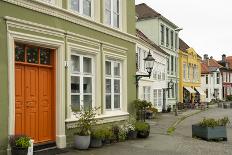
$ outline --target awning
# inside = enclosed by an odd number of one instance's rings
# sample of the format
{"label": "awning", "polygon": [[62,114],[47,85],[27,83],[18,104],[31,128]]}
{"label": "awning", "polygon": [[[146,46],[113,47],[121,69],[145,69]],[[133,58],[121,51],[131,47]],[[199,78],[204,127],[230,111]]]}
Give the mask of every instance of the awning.
{"label": "awning", "polygon": [[192,93],[196,93],[196,91],[190,87],[183,87],[190,92],[192,95]]}
{"label": "awning", "polygon": [[201,95],[206,96],[205,92],[199,87],[195,87],[196,91]]}

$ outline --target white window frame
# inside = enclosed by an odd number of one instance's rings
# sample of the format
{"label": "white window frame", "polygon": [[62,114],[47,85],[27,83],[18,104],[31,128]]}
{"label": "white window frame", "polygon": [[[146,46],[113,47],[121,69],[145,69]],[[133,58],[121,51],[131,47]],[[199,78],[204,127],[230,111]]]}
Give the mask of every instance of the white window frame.
{"label": "white window frame", "polygon": [[83,9],[84,11],[83,5],[83,1],[85,0],[79,0],[79,11],[78,11],[71,9],[71,0],[67,0],[67,2],[68,10],[73,13],[79,15],[93,20],[94,18],[94,4],[95,6],[94,0],[91,0],[91,15],[89,16],[84,14]]}
{"label": "white window frame", "polygon": [[154,89],[153,92],[153,105],[156,107],[158,107],[158,89]]}
{"label": "white window frame", "polygon": [[[72,102],[71,99],[72,95],[80,95],[80,108],[84,105],[83,100],[84,102],[84,95],[92,95],[92,107],[95,107],[95,81],[96,77],[95,70],[95,57],[90,55],[86,55],[75,51],[76,50],[72,50],[70,55],[70,59],[71,61],[71,56],[79,56],[80,66],[80,71],[75,73],[72,73],[71,68],[71,64],[70,67],[70,77],[69,75],[70,80],[69,84],[71,90],[71,77],[79,77],[80,79],[80,93],[72,93],[70,89],[70,106],[71,118],[76,118],[75,113],[74,111],[73,113],[71,106],[72,106]],[[83,78],[86,77],[91,77],[92,79],[92,93],[84,93],[83,90]],[[91,58],[92,65],[91,66],[92,72],[91,74],[83,72],[83,59],[84,57],[89,58]]]}
{"label": "white window frame", "polygon": [[[104,64],[104,66],[107,61],[111,63],[111,75],[106,75],[106,68],[105,71],[104,75],[105,77],[105,81],[110,78],[111,82],[111,93],[106,93],[105,91],[104,98],[105,102],[104,109],[106,111],[121,111],[122,109],[122,82],[123,78],[122,80],[123,75],[122,68],[122,62],[119,60],[106,59]],[[120,80],[120,93],[115,94],[118,95],[120,95],[120,107],[118,108],[114,108],[114,94],[115,96],[114,89],[114,80]],[[114,64],[115,62],[120,64],[120,76],[115,76],[114,73]],[[111,109],[106,109],[106,95],[111,95]],[[105,86],[106,86],[106,82],[105,82]]]}
{"label": "white window frame", "polygon": [[106,0],[104,0],[104,8],[103,13],[104,21],[105,25],[106,25],[112,28],[117,29],[122,29],[122,0],[119,0],[119,15],[118,13],[119,17],[119,21],[118,26],[120,27],[115,27],[114,24],[114,5],[113,1],[115,0],[110,0],[111,2],[111,11],[110,9],[111,13],[111,22],[109,25],[106,21],[106,17],[105,14],[106,8],[105,4],[107,2],[105,2]]}

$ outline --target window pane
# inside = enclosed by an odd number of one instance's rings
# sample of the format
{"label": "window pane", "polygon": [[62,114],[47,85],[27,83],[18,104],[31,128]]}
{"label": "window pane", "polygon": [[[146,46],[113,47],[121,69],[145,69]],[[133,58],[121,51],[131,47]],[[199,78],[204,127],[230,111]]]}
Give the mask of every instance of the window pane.
{"label": "window pane", "polygon": [[111,0],[105,0],[105,6],[107,10],[111,10]]}
{"label": "window pane", "polygon": [[114,66],[114,75],[116,76],[120,76],[120,63],[116,63],[115,61]]}
{"label": "window pane", "polygon": [[25,48],[24,45],[20,44],[16,44],[15,49],[15,61],[17,61],[24,62],[25,60],[25,50],[24,52]]}
{"label": "window pane", "polygon": [[71,98],[71,105],[72,111],[80,111],[80,95],[72,95]]}
{"label": "window pane", "polygon": [[83,3],[83,14],[89,16],[91,16],[91,0],[84,0]]}
{"label": "window pane", "polygon": [[105,13],[105,20],[106,24],[111,25],[111,11],[110,10],[106,10]]}
{"label": "window pane", "polygon": [[119,15],[114,13],[114,16],[113,21],[115,23],[113,23],[114,27],[119,28]]}
{"label": "window pane", "polygon": [[79,0],[71,0],[71,5],[70,3],[71,10],[79,12],[80,8],[79,2],[80,4]]}
{"label": "window pane", "polygon": [[83,89],[84,93],[92,93],[92,78],[90,77],[84,77],[83,80]]}
{"label": "window pane", "polygon": [[51,55],[50,49],[41,48],[40,51],[40,64],[49,65],[50,65],[50,53]]}
{"label": "window pane", "polygon": [[78,56],[72,55],[71,58],[71,70],[73,73],[78,72],[80,72],[80,57]]}
{"label": "window pane", "polygon": [[31,47],[27,48],[27,62],[30,63],[34,63],[38,64],[38,48],[34,47]]}
{"label": "window pane", "polygon": [[84,57],[83,60],[83,67],[84,73],[92,73],[92,59],[90,58]]}
{"label": "window pane", "polygon": [[110,79],[106,79],[106,93],[111,93],[111,80]]}
{"label": "window pane", "polygon": [[114,80],[114,93],[120,93],[120,80]]}
{"label": "window pane", "polygon": [[83,103],[84,101],[84,109],[87,109],[92,108],[92,95],[84,95],[83,98],[84,98]]}
{"label": "window pane", "polygon": [[113,0],[113,8],[115,13],[119,13],[119,0]]}
{"label": "window pane", "polygon": [[111,95],[106,95],[106,109],[111,109]]}
{"label": "window pane", "polygon": [[80,93],[80,77],[71,77],[71,92],[74,93]]}
{"label": "window pane", "polygon": [[106,67],[105,65],[106,75],[111,75],[111,62],[107,61],[105,63]]}
{"label": "window pane", "polygon": [[120,95],[114,95],[114,108],[117,108],[115,109],[120,108]]}

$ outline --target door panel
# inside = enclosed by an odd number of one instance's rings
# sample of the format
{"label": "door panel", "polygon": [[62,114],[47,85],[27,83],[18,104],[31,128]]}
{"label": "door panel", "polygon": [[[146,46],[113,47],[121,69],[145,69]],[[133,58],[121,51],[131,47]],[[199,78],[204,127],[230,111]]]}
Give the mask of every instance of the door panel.
{"label": "door panel", "polygon": [[39,140],[42,141],[47,141],[52,140],[52,122],[51,111],[52,107],[51,100],[51,80],[52,74],[51,69],[47,68],[40,68],[39,71],[39,111],[40,116],[39,119],[39,129],[40,127],[39,134]]}
{"label": "door panel", "polygon": [[16,65],[15,68],[15,101],[15,134],[17,135],[26,133],[25,132],[24,123],[24,66],[20,65]]}
{"label": "door panel", "polygon": [[39,115],[38,106],[38,67],[25,67],[25,134],[28,135],[35,140],[36,143],[38,140],[38,113]]}

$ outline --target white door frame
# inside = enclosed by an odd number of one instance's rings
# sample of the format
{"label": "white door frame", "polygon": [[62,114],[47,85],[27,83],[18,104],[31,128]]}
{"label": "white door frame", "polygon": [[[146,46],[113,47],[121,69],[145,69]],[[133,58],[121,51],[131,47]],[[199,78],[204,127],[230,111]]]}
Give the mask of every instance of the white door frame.
{"label": "white door frame", "polygon": [[58,148],[66,148],[65,121],[65,70],[64,66],[65,54],[65,46],[64,41],[55,40],[37,36],[7,30],[8,48],[7,46],[8,52],[8,79],[9,93],[8,91],[9,97],[9,106],[8,129],[8,134],[10,135],[14,135],[15,133],[15,60],[14,43],[17,42],[21,42],[23,43],[36,45],[44,47],[52,48],[56,50],[56,104],[56,140],[56,144]]}

